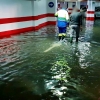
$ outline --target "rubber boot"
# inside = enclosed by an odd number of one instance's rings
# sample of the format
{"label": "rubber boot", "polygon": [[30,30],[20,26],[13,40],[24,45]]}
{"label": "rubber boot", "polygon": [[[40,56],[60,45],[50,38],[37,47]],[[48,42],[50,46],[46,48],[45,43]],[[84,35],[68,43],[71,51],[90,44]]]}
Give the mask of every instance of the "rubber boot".
{"label": "rubber boot", "polygon": [[62,36],[62,40],[65,39],[65,36]]}
{"label": "rubber boot", "polygon": [[62,36],[59,36],[59,42],[62,38]]}
{"label": "rubber boot", "polygon": [[78,43],[78,38],[76,36],[76,43]]}
{"label": "rubber boot", "polygon": [[70,43],[74,42],[73,41],[73,37],[70,37]]}

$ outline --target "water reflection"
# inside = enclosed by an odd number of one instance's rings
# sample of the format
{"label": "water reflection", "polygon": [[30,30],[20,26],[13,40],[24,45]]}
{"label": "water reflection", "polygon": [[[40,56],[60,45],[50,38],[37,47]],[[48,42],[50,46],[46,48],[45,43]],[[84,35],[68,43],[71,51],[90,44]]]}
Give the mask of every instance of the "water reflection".
{"label": "water reflection", "polygon": [[77,57],[77,62],[78,62],[80,67],[83,68],[83,69],[88,67],[89,65],[90,67],[90,63],[87,61],[87,57],[91,55],[91,49],[90,51],[91,45],[89,42],[82,42],[84,43],[75,44],[73,49],[73,53],[76,53],[74,54],[75,56],[75,60]]}
{"label": "water reflection", "polygon": [[88,21],[86,20],[85,33],[85,41],[91,41],[92,35],[93,35],[93,31],[94,21]]}
{"label": "water reflection", "polygon": [[[8,40],[4,41],[6,40],[1,40],[0,43],[0,60],[1,66],[4,62],[6,64],[12,62],[13,62],[19,59],[18,55],[19,56],[18,54],[16,57],[16,53],[20,50],[20,46],[17,45],[17,41],[15,40]],[[15,54],[15,55],[14,56],[14,54]]]}
{"label": "water reflection", "polygon": [[55,42],[57,43],[53,43],[49,48],[44,51],[45,52],[47,52],[53,49],[53,48],[61,46],[61,43],[59,42]]}

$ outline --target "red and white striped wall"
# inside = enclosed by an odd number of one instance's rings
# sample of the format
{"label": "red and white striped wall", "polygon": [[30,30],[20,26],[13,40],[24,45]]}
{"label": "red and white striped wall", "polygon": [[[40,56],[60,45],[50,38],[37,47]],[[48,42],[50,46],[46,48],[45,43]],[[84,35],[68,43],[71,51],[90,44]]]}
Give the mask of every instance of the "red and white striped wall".
{"label": "red and white striped wall", "polygon": [[[31,0],[33,1],[29,0],[0,0],[0,38],[5,36],[9,36],[9,35],[21,33],[30,31],[34,31],[39,29],[45,26],[50,25],[55,25],[56,23],[56,17],[55,19],[54,14],[55,12],[57,7],[56,6],[56,2],[57,4],[56,0],[36,0],[38,1]],[[51,1],[54,2],[54,7],[50,8],[48,5],[49,1],[50,3]]]}
{"label": "red and white striped wall", "polygon": [[95,15],[94,17],[95,11],[95,2],[90,0],[88,0],[87,3],[87,7],[88,7],[87,11],[86,20],[89,21],[94,21],[94,19]]}
{"label": "red and white striped wall", "polygon": [[69,14],[71,14],[73,9],[72,5],[73,7],[73,3],[72,2],[68,2],[68,9],[67,9]]}

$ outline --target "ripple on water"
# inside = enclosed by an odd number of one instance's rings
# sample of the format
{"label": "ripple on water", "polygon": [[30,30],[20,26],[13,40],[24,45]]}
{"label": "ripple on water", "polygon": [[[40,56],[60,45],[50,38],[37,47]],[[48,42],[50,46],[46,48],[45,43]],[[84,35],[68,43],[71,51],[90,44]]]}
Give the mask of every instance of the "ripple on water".
{"label": "ripple on water", "polygon": [[[61,94],[60,90],[55,91],[51,91],[49,90],[55,89],[59,82],[53,78],[52,78],[54,74],[51,70],[52,64],[59,58],[65,57],[69,64],[72,69],[72,76],[73,74],[75,79],[71,84],[74,84],[73,87],[77,85],[78,84],[82,84],[83,87],[85,87],[86,91],[82,93],[85,95],[86,94],[91,95],[87,93],[92,93],[99,98],[99,94],[98,90],[100,87],[100,82],[99,75],[100,77],[99,71],[100,57],[99,53],[100,49],[99,41],[98,43],[94,41],[86,42],[88,41],[81,41],[77,44],[73,43],[72,45],[66,41],[65,45],[64,43],[58,43],[56,38],[52,37],[48,37],[48,35],[43,33],[41,34],[43,35],[39,36],[40,33],[36,32],[39,34],[33,33],[22,34],[19,36],[14,36],[10,38],[0,40],[0,95],[1,93],[0,98],[5,98],[2,100],[10,100],[8,99],[15,100],[23,100],[33,100],[35,97],[35,100],[59,100],[56,94],[56,93]],[[75,98],[77,100],[81,100],[83,96],[79,95],[79,94],[77,90],[72,90],[72,86],[70,86],[66,89],[70,89],[66,92],[68,92],[66,95],[67,100],[72,100],[70,99]],[[75,84],[75,80],[79,80],[77,79],[80,79],[79,83]],[[56,69],[56,74],[59,73],[59,69]],[[59,75],[54,76],[59,78]],[[42,29],[46,32],[48,30]],[[63,88],[65,87],[60,86]],[[95,89],[92,88],[95,87]],[[79,96],[81,97],[76,97]],[[87,99],[82,99],[85,100]]]}

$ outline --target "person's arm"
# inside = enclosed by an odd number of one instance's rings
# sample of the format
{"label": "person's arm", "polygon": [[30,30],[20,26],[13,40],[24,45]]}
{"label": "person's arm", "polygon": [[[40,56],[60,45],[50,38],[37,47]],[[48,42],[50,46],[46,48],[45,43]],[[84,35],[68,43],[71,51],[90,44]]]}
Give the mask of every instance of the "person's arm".
{"label": "person's arm", "polygon": [[82,14],[80,14],[80,26],[82,26]]}
{"label": "person's arm", "polygon": [[66,21],[70,22],[69,21],[69,15],[67,11],[66,10],[66,14],[65,18],[66,16]]}
{"label": "person's arm", "polygon": [[72,15],[70,13],[69,21],[71,21]]}
{"label": "person's arm", "polygon": [[80,29],[82,32],[82,14],[80,14]]}
{"label": "person's arm", "polygon": [[66,19],[68,27],[69,27],[69,22],[70,18],[69,20],[69,15],[67,11],[66,12]]}
{"label": "person's arm", "polygon": [[58,17],[58,11],[57,11],[54,16],[57,17]]}

